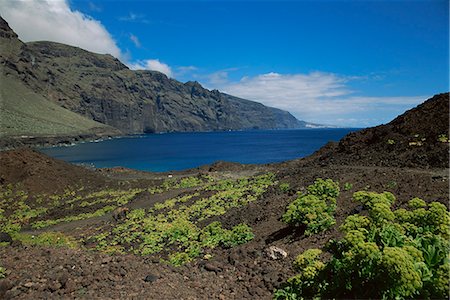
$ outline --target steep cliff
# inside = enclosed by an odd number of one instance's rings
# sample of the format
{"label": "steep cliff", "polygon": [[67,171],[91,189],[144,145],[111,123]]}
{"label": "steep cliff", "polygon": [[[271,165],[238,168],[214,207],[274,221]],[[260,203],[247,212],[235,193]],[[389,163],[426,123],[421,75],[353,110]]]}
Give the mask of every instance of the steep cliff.
{"label": "steep cliff", "polygon": [[[44,137],[54,139],[54,137],[73,137],[83,136],[87,138],[95,138],[107,135],[116,135],[121,134],[119,130],[92,120],[64,108],[43,97],[41,93],[37,93],[33,87],[28,85],[22,80],[30,76],[34,76],[32,72],[25,69],[28,73],[24,73],[17,67],[32,61],[28,47],[18,39],[16,34],[11,30],[6,22],[0,18],[0,138],[0,148],[21,144],[20,140],[28,139],[37,137]],[[45,82],[39,83],[45,87]],[[34,82],[38,84],[36,78]],[[31,63],[31,71],[33,66]]]}
{"label": "steep cliff", "polygon": [[[6,29],[3,34],[10,44],[16,47],[14,51],[2,49],[0,54],[5,76],[17,79],[33,91],[64,108],[94,121],[114,127],[126,134],[175,131],[201,131],[255,129],[300,128],[307,124],[298,120],[286,111],[268,107],[256,102],[245,100],[222,93],[216,90],[211,91],[204,88],[197,82],[188,82],[184,84],[155,71],[133,71],[112,56],[92,53],[79,48],[52,42],[42,42],[22,43],[13,31]],[[3,27],[9,28],[6,22],[2,20]]]}

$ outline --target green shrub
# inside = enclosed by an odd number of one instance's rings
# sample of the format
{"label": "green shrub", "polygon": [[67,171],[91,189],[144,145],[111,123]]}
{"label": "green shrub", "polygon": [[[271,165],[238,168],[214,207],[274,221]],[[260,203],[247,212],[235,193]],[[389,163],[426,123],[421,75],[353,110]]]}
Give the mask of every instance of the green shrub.
{"label": "green shrub", "polygon": [[174,266],[181,266],[186,263],[192,261],[192,257],[190,257],[188,253],[182,252],[177,252],[170,255],[169,254],[169,258],[168,262]]}
{"label": "green shrub", "polygon": [[243,244],[253,239],[254,237],[251,227],[246,224],[242,223],[233,227],[231,231],[226,232],[225,238],[223,239],[222,244],[225,247],[232,247]]}
{"label": "green shrub", "polygon": [[225,230],[222,227],[221,223],[216,221],[211,223],[203,228],[199,238],[202,242],[203,246],[210,247],[208,248],[213,248],[219,245],[224,239]]}
{"label": "green shrub", "polygon": [[391,139],[388,139],[387,142],[388,145],[394,145],[395,144],[395,140]]}
{"label": "green shrub", "polygon": [[438,137],[438,141],[442,143],[449,143],[449,139],[447,135],[448,134],[440,134]]}
{"label": "green shrub", "polygon": [[324,179],[319,178],[315,180],[314,184],[308,186],[307,188],[308,194],[317,196],[318,197],[322,199],[326,199],[335,200],[339,195],[340,191],[339,184],[330,179],[322,180]]}
{"label": "green shrub", "polygon": [[326,230],[335,224],[334,214],[336,207],[336,198],[339,194],[339,188],[338,184],[329,179],[325,180],[317,179],[314,183],[307,188],[308,193],[299,195],[297,199],[288,206],[286,213],[282,216],[282,220],[287,223],[295,226],[302,225],[306,226],[305,234],[310,235],[321,232]]}
{"label": "green shrub", "polygon": [[279,186],[281,192],[285,193],[289,191],[290,187],[289,183],[281,183]]}
{"label": "green shrub", "polygon": [[424,299],[449,297],[450,265],[449,255],[450,245],[448,235],[450,215],[444,205],[434,202],[427,206],[423,200],[414,197],[409,203],[409,209],[398,209],[392,213],[391,206],[396,199],[389,193],[356,192],[353,197],[369,210],[369,216],[352,215],[348,217],[340,227],[344,234],[343,238],[337,241],[330,241],[326,249],[332,257],[326,263],[319,260],[320,250],[312,249],[306,251],[295,260],[294,269],[299,273],[288,280],[284,286],[275,292],[274,298],[279,299],[344,298],[362,298],[397,299],[413,298]]}
{"label": "green shrub", "polygon": [[297,297],[286,297],[286,295],[289,290],[294,291],[296,295],[307,294],[314,294],[318,293],[320,288],[316,285],[315,280],[318,275],[320,271],[322,271],[325,265],[322,261],[320,261],[319,257],[322,252],[320,249],[310,249],[297,256],[294,262],[294,269],[299,273],[288,280],[288,290],[283,293],[278,294],[280,295],[275,294],[275,299],[302,299]]}
{"label": "green shrub", "polygon": [[344,191],[348,191],[352,189],[353,185],[352,184],[347,182],[348,183],[344,183],[344,188],[343,186]]}
{"label": "green shrub", "polygon": [[423,208],[427,206],[425,201],[417,197],[412,199],[408,202],[408,206],[412,209],[414,209]]}

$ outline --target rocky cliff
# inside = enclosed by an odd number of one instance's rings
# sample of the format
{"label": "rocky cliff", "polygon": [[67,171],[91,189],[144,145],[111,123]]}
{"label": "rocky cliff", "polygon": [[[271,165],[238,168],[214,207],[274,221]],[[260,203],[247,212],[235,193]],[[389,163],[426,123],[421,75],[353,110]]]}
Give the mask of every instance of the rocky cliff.
{"label": "rocky cliff", "polygon": [[[30,76],[37,86],[39,83],[33,72],[33,59],[27,46],[18,39],[16,34],[12,31],[4,20],[0,19],[0,149],[28,144],[32,145],[39,144],[64,142],[68,143],[82,139],[90,139],[121,134],[120,130],[85,117],[62,107],[44,97],[42,93],[38,93],[36,88],[25,83]],[[21,65],[26,64],[31,61],[31,69],[21,69]],[[46,87],[46,82],[40,82],[40,87]]]}
{"label": "rocky cliff", "polygon": [[9,49],[0,48],[0,59],[5,76],[17,79],[36,93],[64,108],[94,121],[114,127],[127,134],[175,131],[201,131],[255,129],[297,128],[305,127],[306,123],[298,120],[286,111],[268,107],[256,102],[245,100],[222,93],[216,90],[209,91],[196,82],[182,83],[155,71],[132,71],[117,59],[111,56],[92,53],[79,48],[52,42],[42,42],[22,43],[2,18],[0,22],[2,38],[8,40]]}

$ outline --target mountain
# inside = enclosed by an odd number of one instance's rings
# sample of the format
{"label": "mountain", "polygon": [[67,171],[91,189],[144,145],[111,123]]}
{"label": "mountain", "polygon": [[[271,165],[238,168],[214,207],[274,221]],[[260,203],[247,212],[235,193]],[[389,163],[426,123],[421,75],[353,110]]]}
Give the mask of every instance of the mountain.
{"label": "mountain", "polygon": [[434,96],[423,103],[399,116],[387,124],[377,126],[348,134],[337,143],[330,143],[315,153],[309,160],[315,163],[319,162],[323,165],[333,164],[338,165],[353,165],[395,167],[445,168],[449,167],[449,93],[442,93]]}
{"label": "mountain", "polygon": [[[48,125],[33,129],[33,135],[38,132],[48,134],[66,133],[72,130],[79,132],[91,128],[100,129],[112,135],[122,134],[132,134],[177,131],[202,131],[256,129],[301,128],[309,124],[298,120],[288,112],[212,90],[205,89],[197,82],[182,83],[155,71],[133,71],[111,55],[102,55],[89,52],[79,48],[52,42],[38,42],[22,43],[4,19],[0,19],[0,60],[2,79],[7,78],[13,88],[2,88],[3,107],[13,107],[20,97],[23,101],[40,101],[45,109],[28,113],[23,113],[17,122],[7,120],[2,124],[3,135],[22,134],[29,134],[28,128],[20,128],[20,124],[30,115],[41,119],[45,115],[52,120],[41,120]],[[66,125],[70,124],[70,128],[62,127],[57,130],[49,130],[55,123]],[[19,95],[15,91],[28,95],[29,100]],[[74,113],[80,118],[67,121],[75,116],[68,113]],[[55,109],[55,114],[49,113],[49,109]],[[33,124],[34,120],[29,119],[26,123]],[[10,108],[4,114],[9,114]],[[55,108],[55,103],[60,109]]]}
{"label": "mountain", "polygon": [[29,86],[19,78],[29,75],[21,74],[19,70],[13,71],[14,67],[14,63],[18,58],[17,53],[23,53],[27,51],[27,46],[17,39],[17,35],[12,31],[4,20],[0,18],[0,137],[2,137],[1,146],[5,144],[15,144],[12,140],[4,141],[11,137],[22,139],[38,135],[44,135],[49,138],[67,136],[72,136],[97,137],[105,135],[115,135],[120,134],[119,130],[92,120],[63,108],[52,102]]}

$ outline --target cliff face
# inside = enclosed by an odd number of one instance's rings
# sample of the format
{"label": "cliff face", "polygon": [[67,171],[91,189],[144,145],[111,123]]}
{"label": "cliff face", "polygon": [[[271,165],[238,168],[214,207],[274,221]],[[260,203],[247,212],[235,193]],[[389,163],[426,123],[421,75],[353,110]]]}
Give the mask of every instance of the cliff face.
{"label": "cliff face", "polygon": [[[9,51],[8,55],[2,54],[5,74],[18,79],[37,93],[64,108],[93,120],[116,128],[125,133],[142,133],[176,131],[199,131],[252,129],[303,128],[307,123],[298,120],[286,111],[268,107],[259,103],[238,98],[214,90],[209,91],[196,82],[181,83],[155,71],[132,71],[113,56],[96,54],[74,47],[52,42],[42,42],[22,43],[11,29],[4,32],[13,43],[17,44],[17,51]],[[2,19],[2,24],[7,23]]]}
{"label": "cliff face", "polygon": [[[18,40],[16,35],[4,20],[0,18],[0,148],[22,145],[25,140],[30,140],[26,143],[32,144],[36,142],[36,138],[43,142],[57,140],[56,137],[64,137],[71,141],[84,138],[94,138],[122,134],[118,129],[99,123],[59,106],[41,95],[34,86],[39,86],[41,90],[48,84],[41,82],[34,72],[34,62],[35,58],[31,53],[27,45]],[[34,85],[26,84],[33,81]]]}

